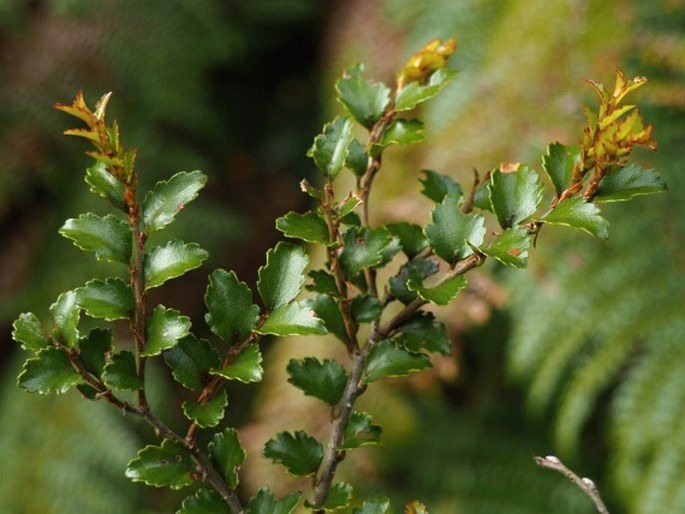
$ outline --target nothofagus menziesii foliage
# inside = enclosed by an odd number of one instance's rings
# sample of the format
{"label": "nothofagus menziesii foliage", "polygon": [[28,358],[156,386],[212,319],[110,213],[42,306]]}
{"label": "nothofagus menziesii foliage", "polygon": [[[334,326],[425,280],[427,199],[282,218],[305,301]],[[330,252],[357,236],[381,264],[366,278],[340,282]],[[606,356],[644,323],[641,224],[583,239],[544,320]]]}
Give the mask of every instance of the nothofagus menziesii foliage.
{"label": "nothofagus menziesii foliage", "polygon": [[[149,303],[148,291],[201,266],[209,254],[196,243],[172,240],[150,246],[148,236],[167,227],[204,187],[207,177],[200,171],[180,172],[140,193],[134,151],[121,146],[117,123],[106,122],[107,93],[91,111],[80,92],[71,105],[57,104],[56,108],[81,120],[87,127],[65,131],[90,141],[94,162],[84,177],[91,191],[110,203],[113,212],[103,217],[88,212],[66,221],[59,232],[98,260],[121,263],[121,275],[94,280],[61,294],[49,309],[54,320],[47,329],[33,313],[22,313],[14,324],[13,337],[30,355],[17,381],[27,392],[63,393],[75,387],[88,400],[109,402],[121,411],[145,419],[159,438],[159,444],[145,446],[129,463],[125,473],[131,480],[157,487],[193,488],[177,513],[291,513],[298,505],[319,513],[361,504],[354,514],[382,514],[390,509],[388,498],[355,499],[351,484],[334,481],[336,470],[348,451],[379,443],[382,431],[369,413],[355,410],[355,401],[379,378],[405,376],[431,367],[430,353],[449,354],[452,348],[444,324],[423,306],[449,304],[467,285],[467,274],[491,258],[506,266],[525,267],[532,244],[545,225],[566,225],[606,239],[610,228],[598,205],[666,190],[658,173],[628,161],[634,146],[656,149],[651,125],[645,125],[635,105],[622,104],[626,95],[646,82],[646,78],[627,79],[619,68],[613,93],[591,81],[601,100],[598,110],[584,109],[587,125],[577,144],[551,143],[542,159],[545,182],[534,168],[523,164],[501,164],[464,190],[451,176],[424,170],[421,193],[435,203],[426,226],[405,222],[373,225],[368,221],[372,187],[381,170],[383,153],[392,146],[419,143],[425,139],[425,124],[412,116],[417,106],[438,94],[458,73],[447,64],[457,42],[434,40],[410,58],[398,72],[393,87],[364,78],[363,64],[348,68],[334,86],[346,113],[326,124],[308,152],[322,175],[320,183],[301,182],[302,191],[312,198],[313,207],[305,213],[289,212],[276,220],[276,227],[288,238],[269,250],[258,274],[256,304],[252,288],[230,271],[219,269],[210,272],[205,297],[206,323],[216,337],[211,342],[194,336],[190,319],[174,309]],[[262,377],[261,336],[316,336],[333,335],[347,349],[347,362],[316,358],[292,359],[287,366],[289,383],[331,407],[329,439],[320,441],[303,431],[281,432],[265,443],[262,454],[298,476],[312,477],[312,488],[277,499],[264,487],[245,503],[237,493],[241,466],[246,457],[237,429],[222,424],[228,401],[226,381],[259,382]],[[149,359],[161,360],[180,384],[196,395],[179,406],[188,420],[185,432],[175,432],[149,407],[146,390],[146,365]],[[308,253],[297,240],[325,248],[326,261],[322,269],[309,269]],[[127,320],[130,339],[117,342],[106,322]],[[353,173],[354,188],[342,196],[333,187],[340,173]],[[82,315],[104,322],[87,332],[79,328]],[[391,265],[395,271],[385,283],[378,280],[378,269]],[[416,500],[405,507],[408,514],[428,511]],[[206,446],[197,443],[199,431],[214,433]]]}

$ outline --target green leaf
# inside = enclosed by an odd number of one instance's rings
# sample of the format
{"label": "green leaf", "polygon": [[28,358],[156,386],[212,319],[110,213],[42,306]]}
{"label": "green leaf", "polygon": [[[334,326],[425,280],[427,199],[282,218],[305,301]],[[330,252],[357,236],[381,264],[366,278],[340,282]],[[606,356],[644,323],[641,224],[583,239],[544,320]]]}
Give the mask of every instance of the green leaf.
{"label": "green leaf", "polygon": [[191,325],[190,319],[186,316],[182,316],[179,311],[172,309],[168,309],[159,304],[151,313],[146,325],[147,342],[145,350],[142,354],[144,356],[152,356],[161,354],[163,351],[171,348],[178,344],[179,340],[188,335]]}
{"label": "green leaf", "polygon": [[138,452],[138,456],[128,463],[125,475],[135,482],[142,482],[148,485],[158,487],[169,487],[174,490],[193,484],[195,471],[190,454],[180,443],[164,439],[161,446],[148,445]]}
{"label": "green leaf", "polygon": [[566,146],[557,142],[553,142],[548,146],[547,151],[542,160],[543,168],[549,177],[554,187],[557,198],[571,185],[574,166],[582,166],[582,158],[579,146],[575,145]]}
{"label": "green leaf", "polygon": [[220,359],[217,353],[206,340],[196,338],[193,334],[189,334],[186,338],[182,339],[175,347],[163,353],[165,361],[172,371],[174,378],[186,388],[197,391],[203,389],[210,374],[210,370],[220,366]]}
{"label": "green leaf", "polygon": [[543,188],[536,171],[524,165],[519,165],[516,171],[506,172],[495,170],[492,174],[488,189],[493,210],[501,227],[505,229],[519,224],[533,215],[542,199]]}
{"label": "green leaf", "polygon": [[305,279],[304,271],[309,261],[307,254],[303,248],[289,243],[279,242],[275,248],[268,250],[266,258],[266,264],[258,269],[259,278],[257,287],[266,307],[270,310],[277,308],[292,301],[299,294]]}
{"label": "green leaf", "polygon": [[275,438],[268,441],[265,445],[262,453],[264,457],[269,459],[284,466],[289,473],[298,476],[305,476],[314,475],[317,471],[321,463],[323,456],[323,446],[314,438],[310,436],[303,431],[296,431],[294,435],[288,432],[281,432],[277,434]]}
{"label": "green leaf", "polygon": [[300,501],[302,493],[298,492],[291,492],[280,500],[276,500],[267,487],[262,487],[254,497],[250,501],[247,514],[292,514],[295,508]]}
{"label": "green leaf", "polygon": [[452,344],[448,336],[444,323],[437,321],[432,313],[422,312],[419,311],[415,314],[407,321],[400,326],[398,335],[393,338],[394,342],[415,353],[423,351],[436,352],[446,356],[450,354],[452,350]]}
{"label": "green leaf", "polygon": [[288,381],[296,387],[302,390],[305,395],[312,396],[319,399],[332,406],[336,405],[342,397],[348,378],[345,368],[336,361],[326,359],[322,362],[312,357],[308,357],[303,360],[291,359],[287,367],[289,377]]}
{"label": "green leaf", "polygon": [[412,224],[405,222],[399,222],[386,225],[386,227],[390,232],[390,233],[398,238],[403,251],[409,259],[411,259],[422,251],[426,247],[428,243],[422,229],[419,225]]}
{"label": "green leaf", "polygon": [[226,428],[223,432],[217,433],[209,444],[208,449],[212,462],[217,470],[226,480],[231,489],[236,489],[239,483],[238,471],[246,457],[246,453],[241,444],[239,439],[237,430],[234,428]]}
{"label": "green leaf", "polygon": [[145,197],[142,208],[142,216],[145,227],[148,232],[159,230],[173,222],[175,217],[186,205],[197,197],[199,192],[205,185],[208,177],[198,170],[191,172],[179,172],[167,180],[159,181]]}
{"label": "green leaf", "polygon": [[528,250],[531,244],[528,229],[520,228],[510,228],[501,233],[487,248],[480,250],[485,254],[496,259],[503,264],[523,268],[527,266]]}
{"label": "green leaf", "polygon": [[94,318],[102,318],[108,321],[131,318],[135,308],[135,303],[133,293],[131,287],[120,279],[116,278],[109,278],[104,281],[97,279],[92,280],[74,291],[77,296],[79,306],[90,316]]}
{"label": "green leaf", "polygon": [[307,501],[304,503],[308,507],[317,510],[331,511],[347,507],[352,499],[353,489],[349,484],[340,482],[332,485],[329,490],[326,499],[322,505],[316,507]]}
{"label": "green leaf", "polygon": [[23,369],[18,378],[18,385],[29,392],[44,394],[53,392],[61,394],[66,392],[80,381],[80,377],[73,367],[65,352],[56,348],[47,348],[38,352],[35,358],[28,359],[24,364]]}
{"label": "green leaf", "polygon": [[344,165],[351,170],[357,177],[361,177],[367,172],[369,157],[366,152],[363,145],[356,139],[353,139],[348,148],[348,154]]}
{"label": "green leaf", "polygon": [[391,233],[385,227],[380,227],[372,229],[368,227],[360,229],[353,227],[343,234],[344,244],[344,249],[340,257],[341,264],[345,269],[350,277],[354,276],[364,269],[379,265],[384,259],[384,251],[395,241]]}
{"label": "green leaf", "polygon": [[373,322],[381,316],[383,309],[382,305],[379,299],[375,297],[367,295],[355,297],[351,303],[351,313],[356,323],[366,323]]}
{"label": "green leaf", "polygon": [[362,75],[364,68],[363,64],[358,64],[344,72],[343,77],[337,81],[335,88],[338,94],[338,99],[355,119],[366,128],[370,128],[381,118],[389,104],[391,91],[386,85],[365,79]]}
{"label": "green leaf", "polygon": [[228,272],[222,269],[216,269],[209,275],[209,284],[205,296],[205,301],[208,311],[204,318],[212,331],[226,343],[231,343],[245,339],[255,327],[259,319],[259,306],[252,304],[252,290],[243,282],[239,281],[234,271]]}
{"label": "green leaf", "polygon": [[80,307],[76,291],[68,291],[61,294],[57,299],[50,307],[50,312],[52,313],[54,321],[54,327],[52,335],[55,340],[70,347],[76,347],[80,336],[78,329],[81,307]]}
{"label": "green leaf", "polygon": [[431,170],[423,170],[425,177],[421,182],[423,186],[422,194],[436,203],[442,202],[446,195],[451,194],[460,199],[462,197],[463,193],[460,185],[449,176],[441,174]]}
{"label": "green leaf", "polygon": [[261,381],[263,374],[263,370],[261,366],[262,358],[261,352],[257,344],[249,344],[237,355],[229,365],[222,369],[211,370],[210,373],[214,375],[219,375],[229,380],[237,380],[244,383],[257,382]]}
{"label": "green leaf", "polygon": [[353,139],[352,129],[353,125],[352,121],[348,118],[339,116],[329,123],[324,126],[323,133],[316,137],[308,155],[313,158],[315,163],[321,172],[331,180],[334,180],[345,164],[349,151],[349,147]]}
{"label": "green leaf", "polygon": [[268,334],[280,336],[301,335],[325,335],[327,331],[323,321],[314,315],[312,309],[303,304],[297,302],[293,302],[285,305],[282,305],[274,310],[260,327],[256,331],[261,334]]}
{"label": "green leaf", "polygon": [[488,188],[490,182],[489,180],[485,180],[477,184],[473,199],[473,206],[484,211],[488,211],[493,212],[492,203],[491,205],[490,198]]}
{"label": "green leaf", "polygon": [[90,191],[108,200],[111,204],[125,212],[127,209],[124,197],[126,189],[124,184],[118,180],[106,170],[106,165],[102,162],[98,161],[94,166],[87,168],[85,178],[86,183],[90,185]]}
{"label": "green leaf", "polygon": [[313,270],[309,272],[309,276],[312,280],[312,283],[306,286],[306,290],[330,295],[334,297],[339,297],[339,294],[335,280],[333,275],[323,270]]}
{"label": "green leaf", "polygon": [[228,403],[226,390],[222,390],[206,403],[202,404],[189,400],[183,401],[182,408],[185,415],[189,420],[196,422],[198,426],[204,428],[216,426],[224,416],[226,407]]}
{"label": "green leaf", "polygon": [[398,118],[393,121],[385,130],[381,139],[377,146],[384,148],[394,144],[410,144],[423,142],[425,139],[425,125],[418,119],[408,120]]}
{"label": "green leaf", "polygon": [[356,193],[350,192],[345,199],[337,206],[338,212],[338,216],[342,219],[353,213],[353,211],[363,203],[361,199]]}
{"label": "green leaf", "polygon": [[122,351],[111,356],[111,361],[105,365],[102,376],[105,383],[110,388],[118,390],[137,390],[144,388],[144,380],[136,374],[136,362],[134,354],[129,351]]}
{"label": "green leaf", "polygon": [[92,213],[81,214],[78,218],[68,219],[63,226],[59,229],[59,233],[65,237],[72,240],[75,245],[82,250],[94,252],[97,259],[101,261],[110,261],[128,264],[130,260],[132,248],[132,241],[131,230],[127,222],[113,215],[108,215],[103,218]]}
{"label": "green leaf", "polygon": [[158,246],[152,249],[146,256],[144,263],[144,272],[146,289],[151,289],[159,286],[168,280],[178,277],[189,271],[197,268],[201,266],[208,256],[207,252],[194,243],[185,243],[174,239],[163,246]]}
{"label": "green leaf", "polygon": [[276,228],[286,236],[289,237],[303,240],[312,243],[318,243],[328,245],[330,242],[328,226],[322,217],[315,211],[311,211],[301,214],[292,211],[276,220]]}
{"label": "green leaf", "polygon": [[12,339],[21,344],[22,349],[30,351],[36,351],[49,346],[49,340],[44,334],[40,321],[34,313],[22,313],[13,323]]}
{"label": "green leaf", "polygon": [[185,499],[182,504],[181,509],[176,512],[176,514],[230,514],[229,508],[221,496],[213,489],[200,488],[196,494]]}
{"label": "green leaf", "polygon": [[457,74],[457,70],[446,68],[442,68],[433,73],[426,85],[422,85],[417,81],[409,83],[397,93],[394,109],[399,112],[414,109],[418,104],[430,99],[442,90]]}
{"label": "green leaf", "polygon": [[595,196],[595,201],[608,202],[625,201],[639,195],[647,195],[666,191],[667,188],[659,173],[653,170],[643,170],[638,164],[631,164],[612,172],[602,178]]}
{"label": "green leaf", "polygon": [[406,376],[414,372],[422,370],[431,367],[430,359],[424,354],[410,352],[388,340],[384,340],[377,343],[372,347],[365,359],[364,364],[364,369],[365,373],[364,382],[369,383],[386,376],[395,377]]}
{"label": "green leaf", "polygon": [[345,431],[343,442],[339,449],[345,450],[357,448],[362,446],[380,444],[380,436],[382,432],[382,427],[372,424],[372,417],[368,414],[364,412],[352,412]]}
{"label": "green leaf", "polygon": [[95,328],[89,332],[88,337],[83,338],[79,341],[80,359],[83,366],[87,371],[98,377],[102,375],[106,362],[106,355],[112,352],[112,333],[109,329]]}
{"label": "green leaf", "polygon": [[449,263],[454,263],[461,259],[467,257],[473,253],[471,246],[479,246],[482,242],[486,231],[483,216],[479,215],[463,214],[459,209],[459,199],[453,192],[446,195],[442,202],[434,207],[431,214],[432,223],[425,228],[425,233],[428,240],[435,253]]}
{"label": "green leaf", "polygon": [[320,294],[305,300],[301,303],[312,309],[318,318],[323,321],[328,332],[331,333],[346,345],[348,341],[344,320],[337,301],[329,295],[325,294]]}
{"label": "green leaf", "polygon": [[409,290],[414,291],[424,300],[437,305],[447,305],[453,299],[465,288],[467,283],[466,279],[462,274],[449,278],[443,281],[434,287],[424,287],[421,282],[411,277],[407,282],[407,286]]}
{"label": "green leaf", "polygon": [[353,514],[386,514],[390,506],[390,502],[388,498],[383,496],[378,496],[365,501],[361,508],[354,509]]}
{"label": "green leaf", "polygon": [[432,260],[428,259],[417,259],[415,258],[403,265],[400,269],[397,275],[389,279],[389,289],[393,296],[402,303],[407,304],[415,300],[418,296],[416,292],[409,289],[407,284],[410,280],[414,282],[422,283],[424,279],[438,272],[439,268],[438,264]]}
{"label": "green leaf", "polygon": [[539,220],[545,223],[559,225],[563,225],[583,230],[602,239],[608,238],[608,229],[609,225],[608,221],[601,216],[599,208],[592,203],[588,203],[582,197],[574,197],[566,200],[560,203],[552,210]]}

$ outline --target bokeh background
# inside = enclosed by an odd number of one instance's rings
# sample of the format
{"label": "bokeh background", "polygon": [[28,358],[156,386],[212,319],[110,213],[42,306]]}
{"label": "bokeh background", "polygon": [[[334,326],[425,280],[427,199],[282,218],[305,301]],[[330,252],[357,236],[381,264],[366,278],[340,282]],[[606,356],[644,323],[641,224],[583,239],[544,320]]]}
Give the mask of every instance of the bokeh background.
{"label": "bokeh background", "polygon": [[[221,265],[252,284],[265,252],[278,237],[272,221],[290,209],[306,209],[308,200],[297,188],[301,177],[316,178],[305,153],[323,123],[341,109],[333,100],[332,85],[343,69],[362,60],[370,76],[387,81],[408,55],[435,37],[459,39],[454,64],[461,72],[453,84],[421,112],[430,132],[426,145],[388,152],[375,192],[373,217],[378,223],[407,217],[425,223],[430,206],[418,196],[420,169],[429,168],[470,182],[473,168],[484,171],[504,162],[526,162],[537,167],[549,141],[576,142],[583,128],[580,104],[595,101],[583,77],[612,85],[616,67],[651,79],[637,96],[647,121],[655,124],[660,151],[636,155],[644,167],[660,170],[671,192],[605,208],[613,236],[606,243],[562,228],[544,231],[525,271],[511,272],[490,264],[471,279],[471,286],[453,308],[440,311],[454,341],[454,355],[408,381],[388,380],[364,398],[365,406],[384,427],[385,447],[361,449],[341,467],[363,495],[390,493],[397,513],[408,499],[421,498],[435,514],[592,513],[590,502],[557,475],[533,466],[533,454],[557,454],[581,474],[594,477],[614,514],[685,513],[685,57],[685,2],[679,0],[183,0],[0,0],[0,456],[0,512],[10,514],[157,514],[174,512],[184,495],[128,483],[122,472],[139,447],[152,439],[147,428],[103,405],[86,403],[75,394],[53,399],[25,394],[14,385],[23,355],[10,339],[11,322],[27,309],[44,318],[58,293],[114,271],[83,254],[56,233],[65,218],[103,208],[83,183],[85,144],[59,135],[72,121],[50,107],[55,102],[69,102],[81,88],[91,104],[106,91],[114,91],[109,115],[119,119],[125,145],[138,147],[143,188],[180,170],[202,169],[211,178],[204,192],[170,229],[179,238],[200,243],[212,256],[204,268],[172,283],[152,299],[185,311],[201,332],[207,272]],[[260,389],[232,386],[227,421],[238,428],[251,453],[240,493],[247,498],[263,483],[280,492],[288,482],[281,470],[259,457],[259,446],[276,431],[318,421],[312,403],[283,381],[283,368],[291,355],[332,352],[327,341],[267,341],[267,378]],[[182,416],[166,397],[181,394],[162,368],[151,370],[152,397],[170,425],[182,426]]]}

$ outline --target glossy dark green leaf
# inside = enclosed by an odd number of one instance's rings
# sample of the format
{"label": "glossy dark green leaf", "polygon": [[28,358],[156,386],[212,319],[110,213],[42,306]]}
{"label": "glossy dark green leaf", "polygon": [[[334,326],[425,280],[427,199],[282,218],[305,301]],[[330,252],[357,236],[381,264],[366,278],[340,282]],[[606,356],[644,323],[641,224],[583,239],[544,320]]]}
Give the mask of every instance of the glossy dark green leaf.
{"label": "glossy dark green leaf", "polygon": [[305,503],[306,506],[315,510],[332,511],[347,507],[352,499],[353,491],[352,486],[346,483],[339,482],[339,483],[332,484],[327,494],[326,499],[322,505],[316,507],[307,501]]}
{"label": "glossy dark green leaf", "polygon": [[666,191],[667,188],[659,173],[653,170],[643,170],[638,164],[629,164],[629,165],[612,172],[602,178],[595,196],[595,201],[608,202],[625,201],[639,195],[647,195]]}
{"label": "glossy dark green leaf", "polygon": [[575,197],[564,201],[560,203],[551,211],[539,220],[545,223],[567,226],[583,230],[602,239],[608,238],[609,234],[608,230],[609,224],[607,220],[601,216],[600,210],[595,204],[586,202],[583,198]]}
{"label": "glossy dark green leaf", "polygon": [[579,146],[575,145],[566,146],[557,142],[553,142],[548,146],[546,154],[542,157],[543,168],[549,177],[555,190],[557,198],[571,185],[573,171],[574,167],[582,165],[582,159]]}
{"label": "glossy dark green leaf", "polygon": [[322,362],[312,357],[308,357],[303,360],[291,359],[287,367],[289,377],[288,381],[295,386],[303,391],[305,395],[312,396],[319,399],[332,406],[336,405],[340,400],[346,385],[348,376],[344,367],[335,361],[326,359]]}
{"label": "glossy dark green leaf", "polygon": [[144,383],[141,377],[136,374],[136,362],[134,354],[125,350],[111,356],[111,361],[106,364],[103,371],[102,377],[106,385],[112,389],[121,390],[136,390],[144,387]]}
{"label": "glossy dark green leaf", "polygon": [[469,256],[473,253],[471,246],[479,246],[482,242],[486,231],[484,223],[484,219],[481,215],[463,214],[459,209],[459,198],[451,193],[446,195],[442,202],[435,206],[431,214],[431,223],[425,229],[426,236],[435,253],[446,261],[452,263]]}
{"label": "glossy dark green leaf", "polygon": [[410,144],[423,142],[426,136],[425,131],[425,125],[418,119],[408,120],[399,118],[393,121],[385,130],[381,139],[377,146],[384,148],[394,144]]}
{"label": "glossy dark green leaf", "polygon": [[224,500],[214,489],[200,488],[196,494],[185,499],[181,505],[181,509],[176,512],[176,514],[230,514],[229,508]]}
{"label": "glossy dark green leaf", "polygon": [[364,412],[358,412],[354,411],[351,415],[347,426],[345,432],[343,443],[340,448],[344,450],[357,448],[362,446],[380,444],[380,436],[383,430],[379,425],[372,424],[372,417],[368,414]]}
{"label": "glossy dark green leaf", "polygon": [[372,229],[368,227],[361,228],[351,227],[343,236],[345,247],[340,257],[341,264],[345,269],[349,276],[354,276],[364,269],[379,265],[384,259],[383,253],[386,249],[393,241],[393,236],[386,228],[380,227]]}
{"label": "glossy dark green leaf", "polygon": [[261,381],[263,374],[263,370],[261,366],[262,358],[261,352],[257,344],[249,344],[239,353],[227,367],[210,371],[210,374],[219,375],[229,380],[237,380],[244,383],[257,382]]}
{"label": "glossy dark green leaf", "polygon": [[268,250],[266,258],[266,264],[258,269],[259,278],[257,286],[265,306],[271,310],[279,307],[291,301],[299,294],[305,279],[304,271],[308,264],[309,260],[304,248],[289,243],[279,242],[275,248]]}
{"label": "glossy dark green leaf", "polygon": [[314,210],[301,214],[292,211],[281,217],[276,220],[276,228],[286,236],[289,237],[303,240],[312,243],[329,244],[330,240],[328,226],[323,218]]}
{"label": "glossy dark green leaf", "polygon": [[99,391],[93,387],[87,384],[82,383],[75,386],[77,390],[78,390],[82,397],[86,399],[91,401],[95,401],[99,399]]}
{"label": "glossy dark green leaf", "polygon": [[151,289],[159,286],[168,280],[178,277],[188,272],[201,266],[208,256],[207,252],[194,243],[185,243],[181,241],[173,240],[162,246],[158,246],[152,249],[146,256],[144,263],[144,272],[146,289]]}
{"label": "glossy dark green leaf", "polygon": [[366,152],[363,145],[356,139],[353,139],[350,144],[348,150],[348,154],[344,165],[351,170],[357,177],[363,176],[366,172],[368,167],[369,157]]}
{"label": "glossy dark green leaf", "polygon": [[369,323],[374,321],[379,318],[382,313],[383,308],[379,299],[375,297],[367,295],[362,295],[354,298],[351,303],[351,313],[356,323]]}
{"label": "glossy dark green leaf", "polygon": [[138,452],[138,456],[129,463],[126,470],[126,476],[135,482],[142,482],[148,485],[158,487],[169,487],[173,489],[178,489],[192,484],[194,480],[195,468],[189,452],[179,443],[168,439],[163,439],[161,446],[149,445]]}
{"label": "glossy dark green leaf", "polygon": [[323,446],[314,438],[310,436],[303,431],[297,431],[293,434],[286,432],[280,432],[275,437],[266,443],[262,452],[263,456],[275,462],[283,465],[289,473],[298,476],[308,476],[316,473],[321,463],[323,456]]}
{"label": "glossy dark green leaf", "polygon": [[205,296],[205,301],[208,311],[205,317],[206,322],[213,332],[225,342],[230,343],[245,339],[255,327],[259,318],[259,307],[253,304],[252,292],[245,282],[239,281],[234,271],[228,272],[222,269],[216,269],[209,275],[209,284]]}
{"label": "glossy dark green leaf", "polygon": [[254,497],[250,501],[247,514],[292,514],[301,499],[302,493],[293,491],[278,501],[266,487],[262,487]]}
{"label": "glossy dark green leaf", "polygon": [[492,173],[488,189],[493,210],[501,227],[505,229],[517,225],[532,216],[535,212],[542,199],[543,187],[539,180],[538,172],[524,165],[519,165],[515,171],[504,172],[498,169]]}
{"label": "glossy dark green leaf", "polygon": [[220,359],[217,353],[205,339],[197,339],[194,335],[190,334],[171,349],[163,353],[165,361],[172,371],[173,377],[186,388],[197,391],[201,390],[205,386],[211,370],[220,367]]}
{"label": "glossy dark green leaf", "polygon": [[423,85],[416,81],[409,83],[398,92],[394,108],[397,111],[404,111],[414,109],[418,104],[430,99],[441,91],[457,74],[457,70],[449,68],[442,68],[433,73],[430,77],[427,84]]}
{"label": "glossy dark green leaf", "polygon": [[415,300],[418,296],[416,292],[409,289],[407,285],[408,281],[421,283],[426,278],[433,275],[438,272],[439,268],[438,264],[432,260],[428,259],[412,259],[401,267],[397,275],[389,279],[389,289],[393,296],[402,303],[407,304]]}
{"label": "glossy dark green leaf", "polygon": [[79,341],[80,359],[85,369],[96,377],[101,377],[106,363],[106,357],[112,350],[112,333],[109,329],[95,328],[89,332],[87,337],[83,338]]}
{"label": "glossy dark green leaf", "polygon": [[238,433],[235,428],[227,428],[221,432],[216,434],[208,446],[209,453],[213,464],[217,470],[225,479],[231,489],[236,489],[239,484],[239,479],[238,472],[247,455],[239,440]]}
{"label": "glossy dark green leaf", "polygon": [[447,330],[444,324],[436,319],[432,313],[424,312],[419,311],[399,327],[399,332],[392,340],[412,352],[420,352],[424,351],[435,352],[445,355],[449,355],[452,350],[452,343],[448,337]]}
{"label": "glossy dark green leaf", "polygon": [[418,254],[426,247],[428,243],[422,229],[419,225],[412,224],[405,222],[399,222],[386,225],[386,227],[390,232],[392,234],[398,238],[403,251],[407,256],[410,259]]}
{"label": "glossy dark green leaf", "polygon": [[364,368],[365,374],[364,381],[369,383],[383,377],[395,377],[406,376],[414,372],[422,370],[431,367],[430,359],[424,354],[411,352],[387,340],[376,343],[370,350],[364,362]]}
{"label": "glossy dark green leaf", "polygon": [[101,217],[91,213],[81,214],[78,218],[68,219],[59,230],[60,234],[69,239],[79,248],[86,251],[94,252],[97,259],[101,261],[110,261],[128,264],[131,256],[132,242],[131,230],[127,222],[113,215]]}
{"label": "glossy dark green leaf", "polygon": [[421,182],[423,186],[422,194],[436,203],[442,202],[446,195],[451,194],[460,199],[463,194],[460,185],[449,176],[441,174],[431,170],[423,170],[425,177]]}
{"label": "glossy dark green leaf", "polygon": [[172,309],[168,309],[159,304],[151,313],[146,323],[147,344],[142,356],[149,356],[158,355],[178,344],[178,341],[188,335],[191,325],[190,319],[186,316],[182,316],[179,311]]}
{"label": "glossy dark green leaf", "polygon": [[465,288],[467,283],[466,279],[462,274],[449,278],[432,287],[423,287],[422,282],[412,278],[408,279],[407,284],[408,289],[415,292],[424,300],[437,305],[446,305],[451,301]]}
{"label": "glossy dark green leaf", "polygon": [[476,188],[473,199],[473,206],[484,211],[488,211],[493,212],[488,189],[489,180],[485,180],[487,181],[480,182]]}
{"label": "glossy dark green leaf", "polygon": [[332,296],[325,294],[318,294],[312,298],[306,299],[302,303],[313,310],[317,317],[323,321],[328,332],[332,334],[342,342],[347,344],[348,340],[344,320],[338,303]]}
{"label": "glossy dark green leaf", "polygon": [[118,180],[107,171],[105,163],[97,162],[94,166],[87,168],[85,178],[86,183],[90,185],[90,191],[108,200],[111,204],[123,211],[128,211],[124,199],[125,191],[125,187],[123,183]]}
{"label": "glossy dark green leaf", "polygon": [[367,128],[371,128],[383,115],[390,102],[390,89],[384,84],[365,79],[362,75],[364,68],[363,64],[358,64],[344,72],[343,77],[337,81],[335,88],[338,94],[338,99],[352,116],[362,125]]}
{"label": "glossy dark green leaf", "polygon": [[378,496],[365,501],[361,508],[354,509],[353,514],[387,514],[390,507],[390,502],[388,498],[383,496]]}
{"label": "glossy dark green leaf", "polygon": [[190,202],[196,198],[199,192],[205,185],[208,177],[198,170],[191,172],[179,172],[167,180],[159,181],[145,197],[143,204],[142,215],[146,230],[150,232],[162,229],[174,221],[175,216]]}
{"label": "glossy dark green leaf", "polygon": [[337,297],[339,296],[339,294],[335,280],[332,274],[323,270],[311,270],[308,276],[312,279],[311,283],[306,285],[305,287],[308,291],[312,291]]}
{"label": "glossy dark green leaf", "polygon": [[52,335],[55,340],[70,347],[76,347],[80,336],[78,329],[81,307],[80,307],[76,291],[68,291],[61,294],[54,303],[49,307],[54,320],[54,326]]}
{"label": "glossy dark green leaf", "polygon": [[275,309],[256,331],[261,334],[268,334],[280,336],[301,335],[325,335],[327,332],[325,324],[320,318],[316,317],[313,310],[305,305],[297,302],[292,302],[281,306]]}
{"label": "glossy dark green leaf", "polygon": [[496,259],[503,264],[523,268],[527,266],[528,250],[531,243],[529,234],[527,229],[521,228],[510,228],[501,233],[488,247],[480,250],[485,254]]}
{"label": "glossy dark green leaf", "polygon": [[42,394],[47,394],[53,392],[60,394],[64,393],[77,384],[81,379],[72,366],[65,352],[56,348],[46,348],[38,352],[35,357],[27,360],[24,364],[23,369],[18,378],[18,385],[29,392],[36,392]]}
{"label": "glossy dark green leaf", "polygon": [[352,129],[353,123],[349,118],[340,116],[324,126],[323,132],[314,139],[313,145],[307,154],[314,159],[316,165],[323,174],[331,180],[334,180],[345,165],[349,152],[349,147],[353,139]]}
{"label": "glossy dark green leaf", "polygon": [[105,280],[94,279],[88,282],[83,286],[75,290],[77,297],[79,306],[90,316],[96,318],[102,318],[108,321],[131,318],[135,308],[135,303],[133,293],[131,287],[120,279],[116,278],[109,278]]}
{"label": "glossy dark green leaf", "polygon": [[49,346],[49,340],[44,334],[40,321],[34,313],[22,313],[13,323],[12,337],[16,342],[20,343],[22,348],[29,351],[36,351]]}
{"label": "glossy dark green leaf", "polygon": [[183,401],[182,406],[183,412],[189,420],[196,422],[198,426],[204,428],[216,426],[224,417],[226,407],[228,403],[227,395],[225,390],[222,390],[206,403],[200,404],[190,400]]}

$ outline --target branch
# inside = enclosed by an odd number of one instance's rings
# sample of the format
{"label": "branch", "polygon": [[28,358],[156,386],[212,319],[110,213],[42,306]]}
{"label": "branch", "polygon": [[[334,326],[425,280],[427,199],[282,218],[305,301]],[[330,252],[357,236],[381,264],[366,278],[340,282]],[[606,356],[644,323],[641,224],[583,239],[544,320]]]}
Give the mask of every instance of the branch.
{"label": "branch", "polygon": [[585,494],[590,498],[599,514],[609,514],[608,510],[601,498],[598,490],[594,482],[590,479],[585,477],[581,478],[575,473],[564,465],[557,457],[553,456],[541,457],[535,456],[534,460],[537,465],[541,467],[557,471],[563,475],[579,488]]}

